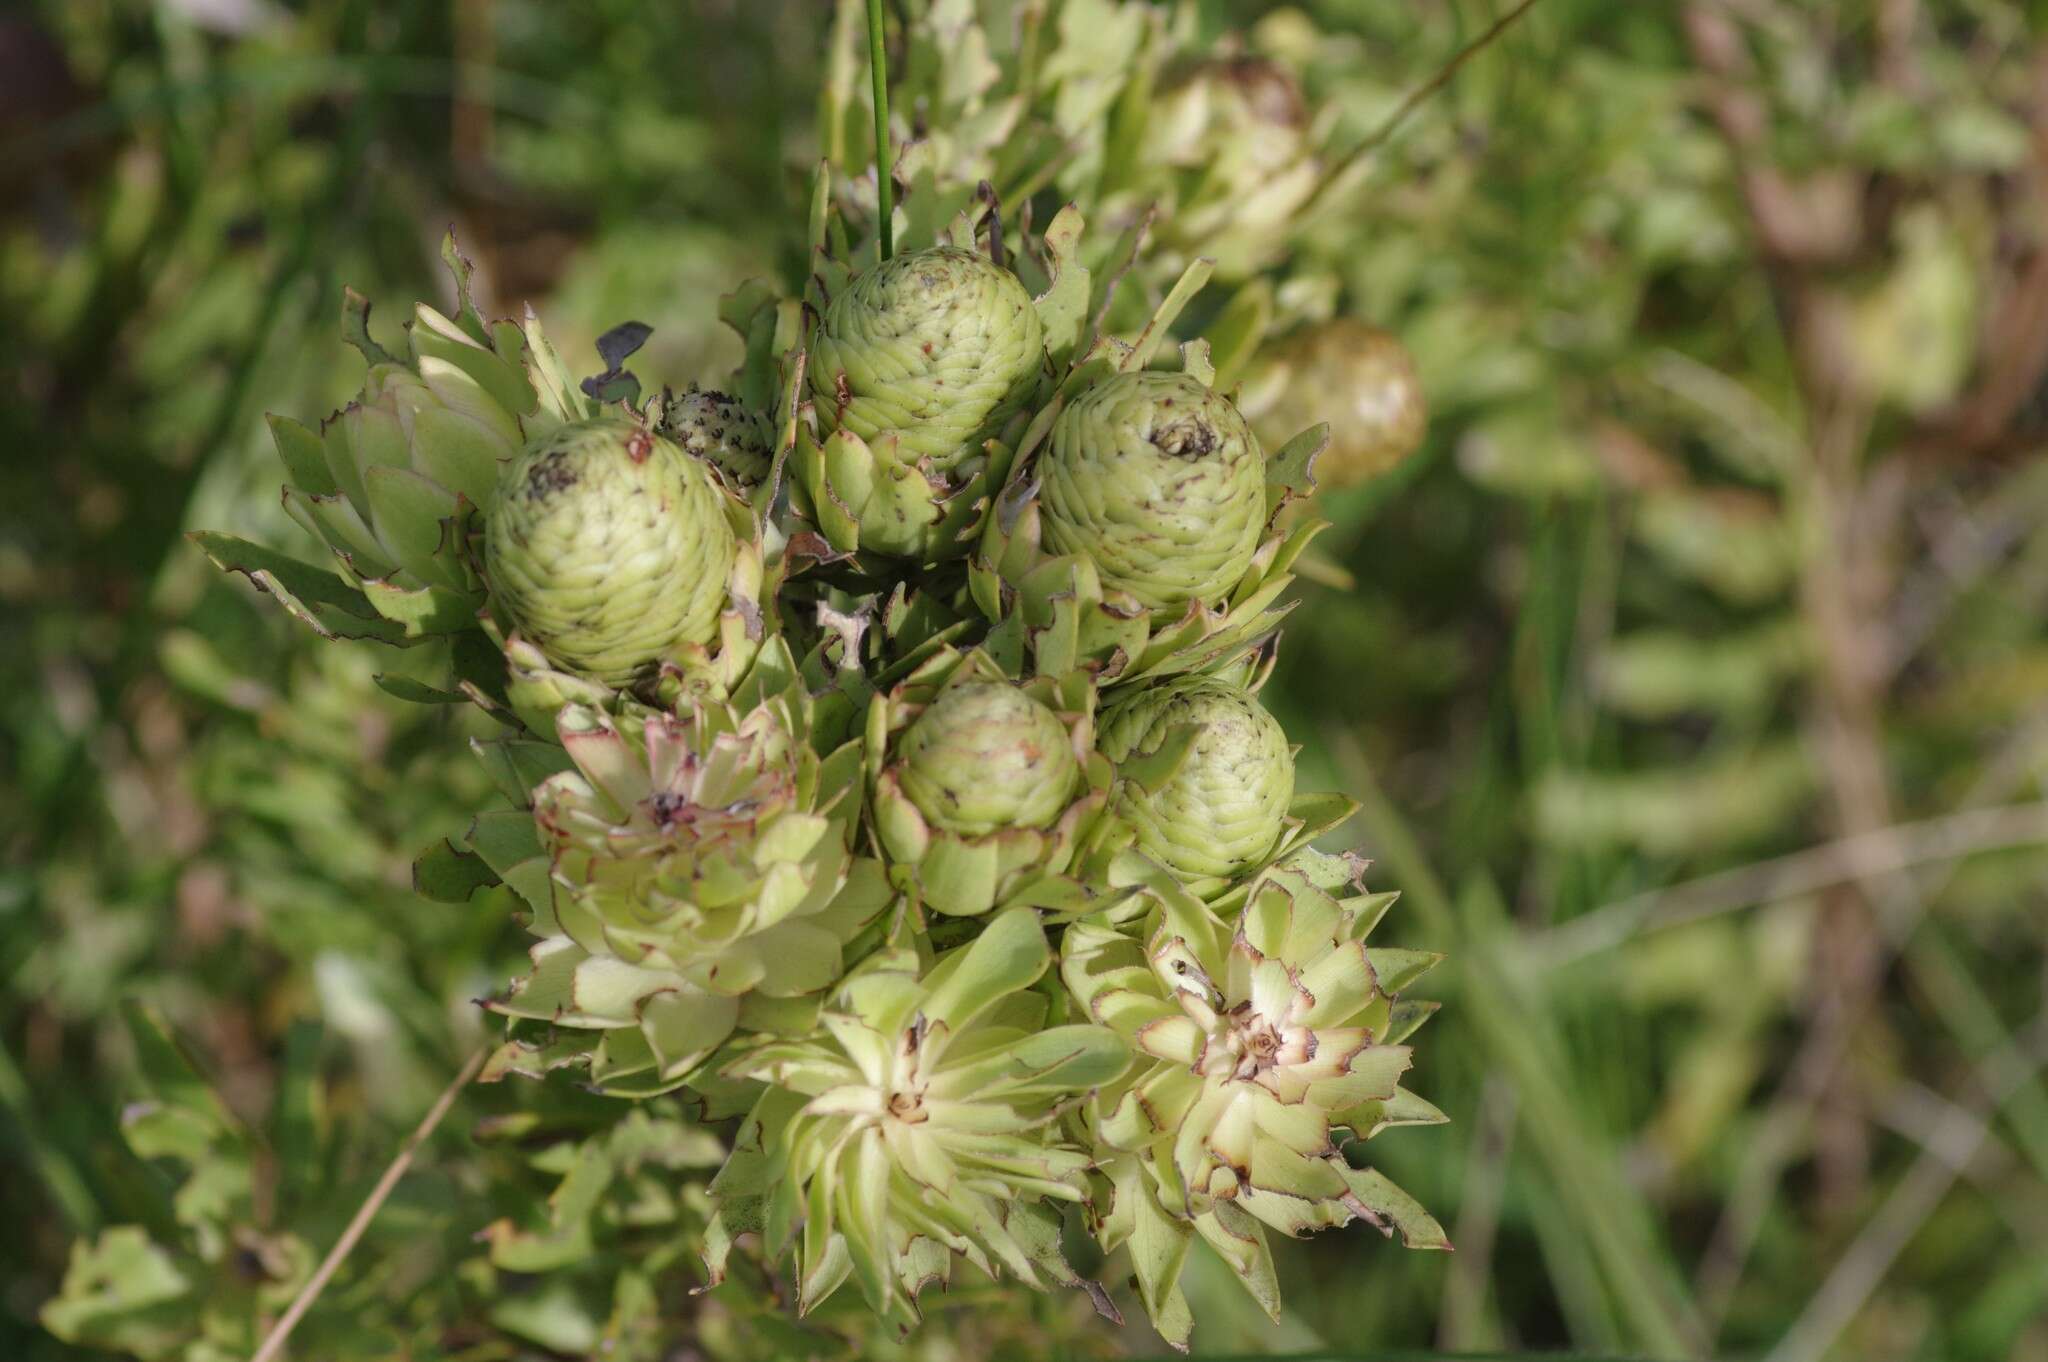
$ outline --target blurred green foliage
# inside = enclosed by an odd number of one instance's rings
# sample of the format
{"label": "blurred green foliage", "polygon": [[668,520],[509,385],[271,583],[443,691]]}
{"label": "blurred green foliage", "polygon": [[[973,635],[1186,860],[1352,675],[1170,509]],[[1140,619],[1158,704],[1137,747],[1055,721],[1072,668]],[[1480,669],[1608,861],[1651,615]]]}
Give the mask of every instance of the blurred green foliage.
{"label": "blurred green foliage", "polygon": [[[1407,898],[1390,928],[1453,951],[1427,1067],[1450,1130],[1380,1143],[1391,1174],[1445,1215],[1458,1255],[1401,1255],[1364,1236],[1289,1246],[1290,1314],[1274,1327],[1220,1280],[1203,1286],[1198,1351],[1573,1347],[1654,1355],[2048,1358],[2048,1049],[2041,678],[2048,675],[2048,484],[2031,460],[2048,436],[2048,111],[2040,8],[1991,0],[1544,0],[1451,78],[1263,272],[1293,321],[1347,314],[1395,332],[1415,354],[1433,414],[1424,452],[1379,481],[1326,497],[1324,553],[1356,586],[1319,589],[1291,624],[1273,701],[1306,746],[1302,779],[1368,798],[1348,837]],[[438,678],[437,658],[320,646],[180,539],[202,525],[318,553],[281,514],[262,413],[331,411],[361,377],[334,332],[345,282],[386,303],[445,298],[433,251],[452,222],[501,313],[534,300],[572,364],[629,315],[657,327],[638,365],[660,382],[716,376],[734,361],[714,300],[743,277],[802,269],[800,208],[829,44],[823,3],[35,1],[0,18],[0,520],[0,1208],[19,1228],[0,1249],[0,1356],[244,1358],[486,1027],[470,1001],[502,983],[521,944],[502,889],[449,905],[414,895],[408,865],[491,798],[464,746],[489,720],[395,701],[375,674]],[[698,1207],[684,1177],[713,1157],[689,1111],[516,1082],[469,1089],[294,1342],[302,1357],[663,1357],[680,1339],[710,1357],[823,1355],[861,1337],[854,1319],[789,1322],[735,1289],[693,1299]],[[1204,0],[1179,21],[1293,69],[1341,154],[1508,6]],[[914,1345],[930,1357],[1146,1353],[1075,1301],[960,1289]]]}

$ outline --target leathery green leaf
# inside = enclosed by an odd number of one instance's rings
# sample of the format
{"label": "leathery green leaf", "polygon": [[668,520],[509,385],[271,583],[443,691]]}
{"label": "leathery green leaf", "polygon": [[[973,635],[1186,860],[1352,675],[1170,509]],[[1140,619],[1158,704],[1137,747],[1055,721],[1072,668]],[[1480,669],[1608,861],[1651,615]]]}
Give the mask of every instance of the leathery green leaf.
{"label": "leathery green leaf", "polygon": [[1374,1169],[1354,1170],[1345,1169],[1345,1179],[1362,1215],[1390,1236],[1398,1230],[1405,1246],[1414,1249],[1448,1249],[1452,1247],[1440,1224],[1411,1196]]}
{"label": "leathery green leaf", "polygon": [[957,1034],[987,1007],[1005,996],[1036,981],[1050,961],[1050,951],[1035,912],[1022,908],[1006,910],[994,917],[976,941],[942,961],[930,974],[929,992],[920,1010],[928,1021],[945,1024]]}

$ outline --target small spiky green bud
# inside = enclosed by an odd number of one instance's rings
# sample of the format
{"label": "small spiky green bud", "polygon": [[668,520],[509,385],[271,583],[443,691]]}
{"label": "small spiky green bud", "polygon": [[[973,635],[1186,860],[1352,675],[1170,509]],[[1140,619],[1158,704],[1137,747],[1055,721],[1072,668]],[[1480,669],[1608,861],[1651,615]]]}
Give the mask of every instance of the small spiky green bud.
{"label": "small spiky green bud", "polygon": [[686,452],[718,468],[743,487],[752,488],[766,480],[772,468],[775,446],[773,427],[768,417],[723,392],[693,388],[664,402],[659,430]]}

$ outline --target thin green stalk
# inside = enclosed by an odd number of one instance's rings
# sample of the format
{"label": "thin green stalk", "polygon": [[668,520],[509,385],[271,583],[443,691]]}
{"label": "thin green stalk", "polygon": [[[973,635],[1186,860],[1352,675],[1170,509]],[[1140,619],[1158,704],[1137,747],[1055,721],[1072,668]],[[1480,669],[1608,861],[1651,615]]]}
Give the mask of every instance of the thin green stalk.
{"label": "thin green stalk", "polygon": [[875,127],[875,161],[876,165],[879,221],[879,257],[884,262],[893,256],[893,184],[890,157],[887,69],[882,5],[881,0],[868,0],[867,13]]}
{"label": "thin green stalk", "polygon": [[73,1233],[84,1236],[97,1230],[101,1219],[98,1205],[82,1174],[60,1145],[48,1139],[36,1121],[36,1104],[24,1076],[5,1047],[0,1047],[0,1109],[13,1118],[21,1143],[56,1207]]}
{"label": "thin green stalk", "polygon": [[1355,148],[1330,168],[1322,178],[1309,205],[1304,210],[1304,216],[1315,214],[1339,199],[1364,174],[1376,152],[1389,141],[1415,110],[1446,86],[1464,64],[1496,40],[1534,7],[1538,0],[1523,0],[1452,56],[1432,77],[1409,92],[1386,118]]}
{"label": "thin green stalk", "polygon": [[1586,1121],[1568,1086],[1565,1053],[1553,1031],[1547,1007],[1516,975],[1504,955],[1500,938],[1511,930],[1496,891],[1485,879],[1473,879],[1460,905],[1469,924],[1462,945],[1473,986],[1459,994],[1490,1057],[1512,1078],[1522,1098],[1522,1124],[1549,1171],[1554,1192],[1575,1221],[1611,1287],[1612,1302],[1638,1344],[1658,1357],[1695,1356],[1700,1330],[1656,1234],[1654,1213],[1619,1173],[1611,1141]]}
{"label": "thin green stalk", "polygon": [[1549,1172],[1553,1188],[1606,1277],[1613,1301],[1639,1345],[1659,1357],[1696,1356],[1700,1332],[1695,1309],[1666,1269],[1647,1203],[1618,1174],[1608,1142],[1585,1122],[1562,1076],[1568,1072],[1550,1026],[1548,1009],[1502,948],[1502,937],[1513,929],[1490,884],[1479,878],[1456,900],[1435,872],[1411,827],[1382,792],[1361,749],[1349,734],[1332,729],[1329,742],[1349,787],[1358,795],[1371,843],[1402,885],[1404,906],[1412,906],[1430,940],[1456,945],[1469,985],[1460,990],[1461,1012],[1489,1059],[1514,1083],[1521,1098],[1520,1122]]}

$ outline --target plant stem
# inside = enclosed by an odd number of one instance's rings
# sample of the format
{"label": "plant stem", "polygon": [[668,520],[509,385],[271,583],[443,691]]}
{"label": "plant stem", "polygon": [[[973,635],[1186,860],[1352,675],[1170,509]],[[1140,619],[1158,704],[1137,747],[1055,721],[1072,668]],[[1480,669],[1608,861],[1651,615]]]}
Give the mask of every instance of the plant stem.
{"label": "plant stem", "polygon": [[1559,968],[1648,934],[1749,907],[1778,903],[1850,881],[1877,881],[1930,863],[1951,862],[1981,853],[2048,843],[2048,801],[1973,809],[1907,824],[1896,824],[1611,902],[1524,940],[1525,959],[1539,969]]}
{"label": "plant stem", "polygon": [[6,1049],[0,1047],[0,1109],[12,1117],[17,1126],[20,1139],[53,1202],[74,1234],[84,1236],[97,1231],[101,1220],[98,1204],[82,1174],[58,1142],[48,1139],[36,1120],[37,1104],[22,1072]]}
{"label": "plant stem", "polygon": [[1534,975],[1518,965],[1513,930],[1491,882],[1476,876],[1456,899],[1435,871],[1409,823],[1386,796],[1353,735],[1332,726],[1326,738],[1349,788],[1356,792],[1370,840],[1404,888],[1403,905],[1413,905],[1429,938],[1455,944],[1466,982],[1459,992],[1465,1024],[1473,1027],[1491,1068],[1513,1084],[1518,1096],[1517,1123],[1548,1170],[1552,1188],[1578,1242],[1584,1244],[1637,1343],[1657,1357],[1699,1357],[1701,1332],[1692,1302],[1683,1296],[1664,1256],[1653,1210],[1621,1173],[1612,1143],[1586,1117],[1587,1104],[1575,1093],[1551,1012]]}
{"label": "plant stem", "polygon": [[875,160],[877,179],[879,225],[879,259],[885,262],[893,256],[893,182],[890,158],[887,71],[882,0],[867,0],[867,15],[875,128]]}
{"label": "plant stem", "polygon": [[473,1053],[406,1140],[332,1248],[254,1354],[250,1362],[270,1362],[279,1354],[288,1338],[367,1229],[381,1207],[408,1168],[417,1151],[445,1117],[460,1093],[476,1076],[491,1050],[487,1045]]}
{"label": "plant stem", "polygon": [[1534,7],[1538,0],[1523,0],[1450,58],[1433,76],[1409,92],[1369,135],[1325,173],[1306,212],[1331,203],[1349,188],[1349,181],[1364,173],[1374,155],[1393,135],[1416,109],[1447,85],[1464,64],[1495,41]]}

